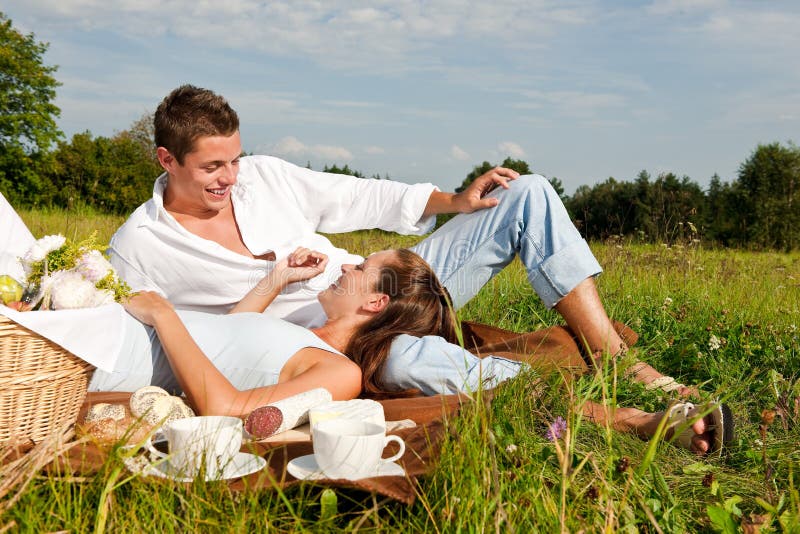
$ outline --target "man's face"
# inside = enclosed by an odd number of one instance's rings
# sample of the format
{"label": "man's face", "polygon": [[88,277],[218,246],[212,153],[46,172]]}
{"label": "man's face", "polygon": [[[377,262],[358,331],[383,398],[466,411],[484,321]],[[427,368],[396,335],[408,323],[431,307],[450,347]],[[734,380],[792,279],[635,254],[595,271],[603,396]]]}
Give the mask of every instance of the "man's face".
{"label": "man's face", "polygon": [[159,161],[169,174],[169,179],[164,201],[170,210],[194,213],[216,212],[230,205],[231,187],[236,183],[241,151],[240,134],[237,132],[228,137],[220,136],[201,137],[194,142],[194,150],[186,155],[182,166],[163,146],[158,148]]}

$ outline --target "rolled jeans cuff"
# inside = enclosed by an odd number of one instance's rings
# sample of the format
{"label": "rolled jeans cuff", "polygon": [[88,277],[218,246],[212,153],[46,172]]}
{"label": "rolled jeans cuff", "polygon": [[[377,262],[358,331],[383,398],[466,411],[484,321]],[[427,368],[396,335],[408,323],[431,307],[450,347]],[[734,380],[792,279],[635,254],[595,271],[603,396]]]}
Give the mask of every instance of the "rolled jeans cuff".
{"label": "rolled jeans cuff", "polygon": [[580,240],[569,245],[542,261],[537,268],[529,273],[529,281],[534,289],[548,309],[552,308],[564,297],[585,279],[595,276],[602,272],[602,268],[594,256],[585,240]]}

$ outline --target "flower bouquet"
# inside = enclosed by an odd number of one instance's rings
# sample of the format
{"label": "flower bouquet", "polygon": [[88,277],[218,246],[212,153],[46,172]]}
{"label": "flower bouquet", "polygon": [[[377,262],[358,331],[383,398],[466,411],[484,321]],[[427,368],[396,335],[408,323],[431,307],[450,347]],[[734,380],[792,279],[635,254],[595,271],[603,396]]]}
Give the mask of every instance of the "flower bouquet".
{"label": "flower bouquet", "polygon": [[20,299],[23,303],[24,309],[41,310],[62,310],[95,307],[121,300],[130,294],[130,289],[125,282],[118,278],[106,256],[102,252],[104,248],[96,244],[96,234],[92,234],[88,239],[77,243],[67,240],[63,235],[48,235],[36,241],[20,259],[27,279],[22,282],[23,293]]}

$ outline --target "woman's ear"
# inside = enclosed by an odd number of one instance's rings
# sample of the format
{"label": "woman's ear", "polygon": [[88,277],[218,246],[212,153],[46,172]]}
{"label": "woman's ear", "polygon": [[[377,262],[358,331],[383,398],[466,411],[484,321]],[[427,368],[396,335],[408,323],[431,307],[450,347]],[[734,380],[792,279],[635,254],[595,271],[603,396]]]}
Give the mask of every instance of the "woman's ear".
{"label": "woman's ear", "polygon": [[370,298],[364,306],[364,310],[374,313],[380,312],[387,307],[390,299],[388,295],[381,293],[374,293]]}

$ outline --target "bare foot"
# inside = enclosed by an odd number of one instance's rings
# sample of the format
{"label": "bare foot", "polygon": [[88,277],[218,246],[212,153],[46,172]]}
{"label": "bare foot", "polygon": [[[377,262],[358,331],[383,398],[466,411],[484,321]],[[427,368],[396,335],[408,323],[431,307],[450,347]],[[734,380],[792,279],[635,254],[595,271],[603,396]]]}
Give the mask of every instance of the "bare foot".
{"label": "bare foot", "polygon": [[[615,427],[619,430],[632,432],[645,439],[649,439],[654,436],[662,419],[668,415],[666,411],[650,413],[633,408],[617,408],[615,416]],[[706,455],[711,448],[714,436],[710,429],[711,419],[707,416],[696,421],[690,426],[694,434],[691,440],[690,450],[698,455]],[[676,428],[669,428],[665,437],[667,441],[672,440]],[[690,417],[698,412],[696,406],[690,413]]]}
{"label": "bare foot", "polygon": [[[699,397],[699,392],[696,387],[691,387],[680,384],[675,381],[664,380],[665,384],[660,385],[656,385],[661,378],[669,378],[659,372],[654,368],[645,362],[639,360],[632,365],[626,372],[626,377],[645,385],[653,384],[655,389],[662,389],[668,392],[674,391],[682,398],[686,398],[692,396]],[[672,383],[676,386],[674,390],[668,389]]]}

